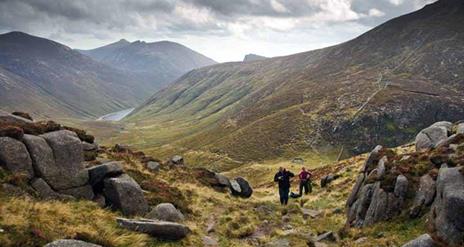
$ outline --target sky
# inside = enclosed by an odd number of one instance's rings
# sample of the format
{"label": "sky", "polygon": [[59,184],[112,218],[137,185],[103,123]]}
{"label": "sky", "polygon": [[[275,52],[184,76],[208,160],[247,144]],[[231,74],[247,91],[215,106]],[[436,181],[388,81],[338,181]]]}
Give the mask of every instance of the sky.
{"label": "sky", "polygon": [[20,31],[54,40],[74,48],[83,49],[91,49],[123,39],[131,41],[142,40],[148,42],[168,40],[180,43],[219,62],[243,60],[244,55],[252,53],[270,57],[285,55],[316,49],[340,43],[356,37],[374,27],[390,19],[419,9],[434,0],[0,0],[0,32]]}

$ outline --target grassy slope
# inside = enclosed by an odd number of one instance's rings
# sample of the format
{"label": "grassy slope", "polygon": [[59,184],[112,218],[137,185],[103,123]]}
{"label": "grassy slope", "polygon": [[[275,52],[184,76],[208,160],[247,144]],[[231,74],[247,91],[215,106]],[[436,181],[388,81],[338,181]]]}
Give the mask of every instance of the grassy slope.
{"label": "grassy slope", "polygon": [[[0,246],[40,246],[50,241],[64,237],[81,239],[109,246],[202,246],[202,236],[207,235],[206,229],[209,224],[214,222],[216,231],[208,235],[218,240],[220,246],[254,246],[283,238],[289,240],[292,246],[306,246],[304,235],[310,233],[314,234],[328,230],[337,231],[344,227],[345,214],[333,210],[344,208],[344,204],[353,184],[358,171],[366,156],[362,155],[327,166],[326,161],[318,158],[306,161],[313,170],[317,181],[330,172],[338,172],[343,176],[335,181],[327,188],[320,189],[314,181],[314,192],[302,199],[291,200],[290,205],[285,209],[278,205],[275,185],[272,181],[273,174],[280,165],[295,171],[299,170],[300,166],[286,161],[248,164],[225,173],[231,177],[238,175],[246,177],[254,187],[254,193],[251,199],[235,198],[226,193],[216,191],[199,183],[192,175],[190,168],[175,171],[163,170],[158,174],[151,174],[134,158],[123,156],[113,156],[109,158],[126,160],[125,170],[138,181],[147,192],[147,198],[152,205],[162,201],[169,201],[177,205],[187,216],[186,223],[194,232],[181,242],[168,242],[158,241],[146,235],[131,232],[118,228],[114,219],[119,213],[100,208],[92,202],[79,201],[75,202],[43,201],[18,197],[0,196],[0,228],[4,230],[0,235]],[[424,219],[413,221],[405,221],[401,216],[393,221],[379,224],[363,230],[351,230],[345,233],[345,237],[339,245],[346,246],[354,246],[354,241],[361,237],[368,237],[367,241],[355,246],[397,246],[424,232]],[[300,211],[302,207],[321,211],[321,215],[313,219],[304,220]],[[176,195],[175,189],[154,190],[150,185],[154,181],[157,188],[162,184],[171,186],[163,188],[179,188],[182,196]],[[294,231],[283,230],[285,224],[282,220],[283,214],[288,214]],[[15,179],[2,175],[2,181]]]}
{"label": "grassy slope", "polygon": [[[153,96],[128,119],[127,132],[121,133],[112,141],[131,144],[159,155],[168,155],[180,151],[195,150],[224,155],[238,162],[273,159],[296,151],[303,152],[307,150],[337,152],[344,145],[346,151],[353,153],[368,151],[378,143],[395,146],[411,140],[416,131],[436,121],[445,120],[453,121],[464,117],[461,99],[463,70],[457,65],[463,62],[464,28],[455,24],[463,18],[464,7],[456,0],[451,7],[443,0],[418,12],[398,18],[378,27],[354,40],[325,49],[249,63],[226,63],[189,72],[171,86]],[[388,87],[374,95],[377,90],[388,83]],[[361,112],[356,112],[370,99]],[[383,79],[378,83],[380,72]]]}

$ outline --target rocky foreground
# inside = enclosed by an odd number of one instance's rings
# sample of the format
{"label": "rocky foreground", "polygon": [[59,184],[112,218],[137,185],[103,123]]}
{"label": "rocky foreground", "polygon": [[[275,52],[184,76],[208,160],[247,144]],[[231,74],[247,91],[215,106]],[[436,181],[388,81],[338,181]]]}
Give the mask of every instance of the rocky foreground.
{"label": "rocky foreground", "polygon": [[[97,160],[99,154],[104,153],[112,155],[119,159],[126,157],[134,157],[144,164],[145,168],[153,173],[159,172],[162,167],[172,168],[184,166],[183,158],[177,155],[165,162],[146,156],[141,152],[134,152],[124,145],[117,145],[111,149],[100,147],[94,142],[94,137],[81,130],[63,126],[52,121],[44,122],[34,122],[28,114],[21,113],[11,114],[0,112],[0,162],[2,171],[10,181],[2,183],[2,190],[10,195],[25,196],[45,200],[60,200],[65,201],[86,200],[93,201],[102,207],[118,211],[124,216],[128,217],[139,216],[135,219],[121,218],[114,219],[121,228],[148,234],[159,239],[178,240],[186,237],[191,231],[189,227],[182,224],[185,216],[171,203],[160,203],[155,206],[146,199],[147,192],[143,190],[139,183],[126,173],[122,161],[108,160],[101,161]],[[248,198],[252,193],[252,189],[246,180],[239,177],[231,180],[220,174],[201,169],[196,171],[197,176],[203,184],[225,190],[229,188],[232,195]],[[58,240],[45,246],[100,246],[76,240]],[[170,190],[161,192],[169,194]]]}
{"label": "rocky foreground", "polygon": [[[463,246],[463,195],[464,125],[440,122],[420,131],[413,145],[393,149],[378,146],[367,156],[358,156],[333,164],[313,169],[313,194],[292,200],[287,207],[278,207],[275,185],[271,179],[278,167],[282,165],[296,172],[307,162],[300,158],[286,163],[245,165],[222,174],[203,168],[190,168],[178,154],[163,162],[122,144],[109,148],[98,145],[92,136],[83,131],[51,122],[35,122],[27,114],[17,113],[13,114],[1,113],[0,118],[0,198],[4,203],[0,205],[0,246],[173,246],[267,246],[271,247],[302,246]],[[293,192],[298,184],[294,181]]]}

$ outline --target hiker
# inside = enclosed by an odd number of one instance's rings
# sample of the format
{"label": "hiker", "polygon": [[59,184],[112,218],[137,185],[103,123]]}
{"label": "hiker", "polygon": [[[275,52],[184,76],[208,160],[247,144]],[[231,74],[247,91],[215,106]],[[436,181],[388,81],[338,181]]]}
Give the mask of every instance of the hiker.
{"label": "hiker", "polygon": [[308,171],[306,171],[305,167],[302,167],[301,171],[299,174],[300,183],[299,184],[299,195],[302,196],[303,190],[304,189],[305,194],[311,193],[312,192],[311,179],[310,181],[312,174]]}
{"label": "hiker", "polygon": [[280,167],[278,172],[275,174],[274,181],[278,182],[279,190],[280,201],[281,205],[287,205],[289,197],[290,185],[290,179],[295,176],[292,172],[288,171],[284,168]]}

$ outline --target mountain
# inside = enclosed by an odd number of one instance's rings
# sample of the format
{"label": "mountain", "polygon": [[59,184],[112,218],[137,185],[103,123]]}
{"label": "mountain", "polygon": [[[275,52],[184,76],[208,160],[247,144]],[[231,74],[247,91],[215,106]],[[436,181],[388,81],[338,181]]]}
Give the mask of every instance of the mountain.
{"label": "mountain", "polygon": [[0,35],[0,85],[2,98],[0,100],[2,109],[12,111],[20,109],[43,116],[76,117],[93,118],[115,111],[132,107],[142,102],[148,97],[147,90],[156,90],[150,83],[145,83],[138,77],[103,64],[81,54],[62,44],[46,39],[37,37],[20,32],[11,32]]}
{"label": "mountain", "polygon": [[245,55],[245,56],[243,60],[243,62],[256,61],[266,59],[267,57],[262,56],[254,54],[249,54]]}
{"label": "mountain", "polygon": [[[139,147],[161,152],[163,148],[187,150],[204,150],[240,161],[266,159],[303,152],[327,153],[335,156],[340,153],[359,153],[367,151],[376,145],[395,146],[410,140],[422,128],[436,121],[443,120],[454,121],[464,118],[463,84],[464,72],[464,26],[457,23],[464,23],[464,2],[457,0],[441,0],[413,13],[393,19],[350,41],[335,46],[288,56],[272,58],[252,63],[226,63],[195,70],[186,74],[167,88],[157,93],[131,114],[127,120],[135,125],[139,132],[137,136],[121,135],[120,140],[131,141]],[[140,136],[146,137],[142,143]]]}
{"label": "mountain", "polygon": [[215,61],[178,43],[164,41],[149,43],[141,41],[136,41],[131,43],[123,39],[119,41],[105,46],[90,50],[78,50],[82,53],[91,57],[96,60],[116,68],[138,74],[141,77],[146,81],[156,85],[159,88],[178,78],[183,74],[193,69],[215,64]]}

